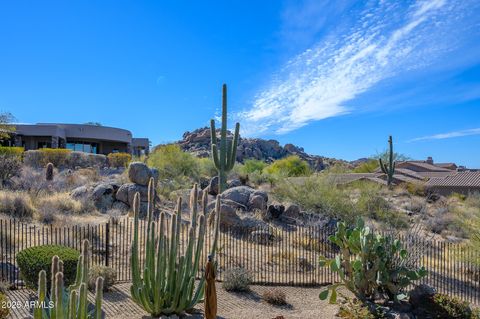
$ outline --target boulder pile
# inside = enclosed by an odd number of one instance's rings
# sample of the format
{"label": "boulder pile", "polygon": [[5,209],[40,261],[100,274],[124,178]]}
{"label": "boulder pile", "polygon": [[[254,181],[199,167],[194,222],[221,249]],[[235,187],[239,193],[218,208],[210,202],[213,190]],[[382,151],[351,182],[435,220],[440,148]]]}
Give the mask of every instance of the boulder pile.
{"label": "boulder pile", "polygon": [[[256,138],[244,138],[240,137],[237,150],[236,161],[243,163],[244,160],[252,158],[269,162],[286,157],[290,155],[296,155],[308,162],[312,169],[319,171],[337,163],[349,164],[348,162],[306,153],[303,148],[291,144],[287,144],[283,146],[276,140],[267,140]],[[182,139],[176,143],[185,151],[187,151],[199,157],[209,157],[211,148],[210,143],[210,128],[205,127],[189,132],[185,132]],[[231,132],[227,132],[231,136]]]}
{"label": "boulder pile", "polygon": [[111,210],[115,210],[123,213],[127,213],[133,205],[135,193],[139,192],[141,201],[140,207],[140,211],[143,216],[147,212],[148,190],[148,183],[151,177],[158,182],[158,171],[155,169],[151,169],[145,164],[141,162],[133,162],[129,164],[128,172],[129,182],[122,185],[116,181],[108,181],[79,187],[73,190],[70,194],[71,197],[78,200],[88,200],[92,201],[96,208],[101,212],[105,213]]}

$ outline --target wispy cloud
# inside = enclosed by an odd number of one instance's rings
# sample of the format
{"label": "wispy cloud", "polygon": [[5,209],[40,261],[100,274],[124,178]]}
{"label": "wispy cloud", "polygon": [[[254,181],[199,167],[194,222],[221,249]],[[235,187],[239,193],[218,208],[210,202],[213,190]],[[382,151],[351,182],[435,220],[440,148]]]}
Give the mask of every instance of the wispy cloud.
{"label": "wispy cloud", "polygon": [[[348,107],[346,103],[371,88],[380,81],[408,70],[422,68],[434,62],[436,57],[450,51],[455,44],[452,28],[452,24],[457,23],[456,29],[461,29],[459,25],[463,14],[467,11],[468,5],[460,1],[456,3],[445,0],[433,0],[416,2],[408,6],[403,6],[402,2],[386,0],[369,4],[352,16],[349,9],[350,18],[355,21],[349,27],[342,26],[326,34],[320,42],[292,59],[275,75],[273,79],[256,97],[251,108],[239,114],[243,127],[243,134],[256,135],[266,132],[285,133],[301,127],[312,121],[343,115],[354,111],[353,107]],[[347,17],[339,16],[339,20]]]}
{"label": "wispy cloud", "polygon": [[412,139],[408,142],[422,141],[429,140],[436,140],[453,138],[458,137],[477,135],[480,135],[480,128],[473,128],[475,129],[471,129],[456,131],[446,133],[442,133],[428,136],[420,137]]}

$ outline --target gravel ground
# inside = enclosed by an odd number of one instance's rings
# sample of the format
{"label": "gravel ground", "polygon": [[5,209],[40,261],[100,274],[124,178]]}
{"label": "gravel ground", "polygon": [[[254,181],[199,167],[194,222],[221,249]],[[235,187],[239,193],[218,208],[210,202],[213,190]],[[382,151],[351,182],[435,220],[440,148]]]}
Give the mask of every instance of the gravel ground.
{"label": "gravel ground", "polygon": [[[288,305],[279,307],[270,305],[261,299],[263,291],[272,287],[258,286],[251,286],[251,293],[230,293],[223,290],[220,284],[217,284],[218,304],[218,318],[232,319],[275,318],[281,316],[286,319],[326,319],[335,318],[339,306],[327,304],[329,303],[319,300],[318,295],[321,290],[320,288],[280,287],[275,288],[283,290],[286,295]],[[138,318],[146,319],[152,318],[131,300],[129,291],[130,283],[116,284],[111,292],[105,293],[103,307],[106,313],[105,318],[131,319]],[[18,301],[23,302],[28,299],[29,290],[23,290],[12,291],[7,294],[11,301]],[[20,308],[13,311],[10,318],[22,319],[28,316],[28,309]],[[193,319],[202,318],[204,316],[199,314],[187,317]],[[198,312],[202,312],[202,305],[198,305]]]}

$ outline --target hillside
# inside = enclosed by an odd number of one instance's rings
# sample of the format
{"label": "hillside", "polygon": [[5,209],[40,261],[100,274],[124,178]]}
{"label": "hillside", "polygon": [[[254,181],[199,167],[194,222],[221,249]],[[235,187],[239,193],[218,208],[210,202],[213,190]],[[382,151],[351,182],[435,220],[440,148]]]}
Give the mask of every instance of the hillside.
{"label": "hillside", "polygon": [[[257,138],[244,138],[240,137],[237,152],[237,161],[243,163],[244,160],[252,158],[269,162],[286,157],[290,155],[296,155],[308,162],[313,169],[319,171],[338,163],[348,165],[350,164],[346,161],[306,153],[303,148],[292,144],[286,144],[283,146],[276,140],[272,139],[268,140]],[[181,140],[176,142],[183,150],[192,153],[199,157],[208,157],[210,154],[210,128],[204,127],[195,130],[191,132],[185,132]],[[229,131],[228,135],[233,135]]]}

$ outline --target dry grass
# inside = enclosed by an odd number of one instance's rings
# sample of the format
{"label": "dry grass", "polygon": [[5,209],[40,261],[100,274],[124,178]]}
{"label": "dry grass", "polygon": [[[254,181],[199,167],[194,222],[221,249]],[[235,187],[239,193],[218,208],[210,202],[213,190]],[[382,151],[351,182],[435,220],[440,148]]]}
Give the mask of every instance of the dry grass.
{"label": "dry grass", "polygon": [[21,192],[2,190],[0,190],[0,213],[7,215],[13,218],[24,219],[28,219],[33,217],[35,210],[29,195],[25,193]]}
{"label": "dry grass", "polygon": [[262,294],[262,299],[268,303],[274,305],[278,306],[287,305],[286,295],[284,291],[278,288],[272,288],[265,290]]}

